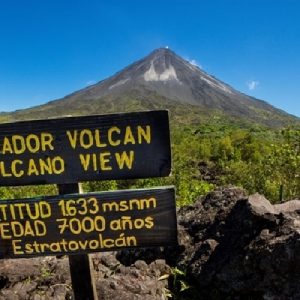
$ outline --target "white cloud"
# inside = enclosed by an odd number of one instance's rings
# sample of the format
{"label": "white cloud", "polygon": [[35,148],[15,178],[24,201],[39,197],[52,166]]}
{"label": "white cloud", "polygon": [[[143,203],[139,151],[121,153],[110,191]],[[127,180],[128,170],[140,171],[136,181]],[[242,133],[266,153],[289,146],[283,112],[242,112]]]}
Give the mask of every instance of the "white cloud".
{"label": "white cloud", "polygon": [[191,63],[191,64],[200,68],[202,68],[201,64],[200,64],[194,59],[192,59],[188,61]]}
{"label": "white cloud", "polygon": [[87,85],[92,85],[96,83],[96,80],[90,80],[85,83]]}
{"label": "white cloud", "polygon": [[184,59],[192,65],[201,69],[202,69],[202,68],[201,64],[194,59],[191,59],[187,56],[185,56]]}
{"label": "white cloud", "polygon": [[249,80],[247,83],[248,89],[251,91],[255,90],[258,86],[260,83],[259,81],[255,80]]}

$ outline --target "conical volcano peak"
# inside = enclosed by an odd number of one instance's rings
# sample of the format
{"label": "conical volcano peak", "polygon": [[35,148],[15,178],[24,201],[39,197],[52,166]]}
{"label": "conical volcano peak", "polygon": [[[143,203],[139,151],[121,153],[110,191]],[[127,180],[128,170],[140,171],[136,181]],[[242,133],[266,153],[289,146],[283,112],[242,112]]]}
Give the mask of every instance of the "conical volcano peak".
{"label": "conical volcano peak", "polygon": [[182,58],[169,48],[158,48],[142,59],[130,65],[113,76],[81,91],[75,94],[76,98],[84,99],[88,98],[103,97],[107,95],[123,95],[134,90],[141,94],[146,94],[150,91],[173,101],[212,108],[216,105],[216,102],[220,107],[218,99],[222,102],[222,106],[228,106],[226,98],[231,94],[241,95],[229,86],[206,73],[202,70]]}
{"label": "conical volcano peak", "polygon": [[263,101],[257,100],[239,92],[227,84],[210,75],[183,58],[167,47],[163,47],[154,50],[145,57],[129,65],[112,76],[93,85],[73,93],[61,99],[42,106],[35,110],[44,112],[49,109],[48,117],[60,110],[63,114],[81,111],[94,113],[106,111],[114,112],[121,111],[127,111],[140,105],[142,109],[169,108],[179,107],[184,109],[188,107],[200,107],[201,111],[204,109],[209,112],[218,111],[222,113],[260,122],[267,123],[266,116],[270,116],[270,123],[280,123],[280,120],[286,118],[285,114]]}
{"label": "conical volcano peak", "polygon": [[[190,62],[184,59],[168,48],[158,48],[152,52],[142,61],[143,63],[144,69],[147,68],[143,75],[144,80],[147,82],[162,82],[164,85],[172,83],[172,88],[174,91],[174,83],[182,85],[181,89],[189,90],[188,94],[185,92],[185,101],[194,104],[194,95],[198,93],[197,89],[210,88],[219,90],[219,92],[229,94],[233,93],[233,89],[224,83],[211,76]],[[178,91],[175,90],[176,95]]]}
{"label": "conical volcano peak", "polygon": [[158,48],[151,52],[145,59],[147,61],[155,61],[156,64],[163,64],[168,66],[168,64],[172,62],[175,63],[176,61],[179,62],[187,62],[178,55],[175,52],[168,48]]}
{"label": "conical volcano peak", "polygon": [[146,59],[149,65],[147,70],[143,76],[144,80],[148,82],[154,81],[155,82],[160,81],[164,82],[169,81],[176,81],[180,84],[176,71],[176,64],[175,62],[176,58],[176,54],[167,48],[160,48],[153,51]]}
{"label": "conical volcano peak", "polygon": [[170,55],[179,56],[167,46],[165,47],[161,47],[154,50],[148,55],[151,56],[158,56],[156,57],[161,56]]}
{"label": "conical volcano peak", "polygon": [[200,70],[199,68],[190,62],[183,58],[175,52],[168,47],[163,47],[165,48],[158,48],[151,52],[145,59],[146,60],[157,59],[166,60],[170,60],[179,62],[189,66],[189,69],[191,66],[193,70]]}
{"label": "conical volcano peak", "polygon": [[147,65],[147,69],[143,76],[144,80],[148,82],[175,82],[180,85],[184,81],[189,80],[190,77],[199,78],[202,76],[207,77],[208,75],[197,67],[189,62],[178,55],[173,51],[167,47],[156,49],[141,61],[145,68]]}

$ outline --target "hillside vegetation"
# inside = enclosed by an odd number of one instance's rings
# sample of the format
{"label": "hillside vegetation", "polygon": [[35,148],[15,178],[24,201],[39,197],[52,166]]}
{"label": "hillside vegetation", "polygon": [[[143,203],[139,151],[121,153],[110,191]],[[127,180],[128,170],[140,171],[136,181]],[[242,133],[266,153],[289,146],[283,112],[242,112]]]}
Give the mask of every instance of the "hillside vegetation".
{"label": "hillside vegetation", "polygon": [[[201,108],[187,105],[172,105],[161,99],[156,103],[151,102],[151,109],[158,109],[167,106],[170,110],[171,136],[173,169],[170,177],[138,180],[94,182],[88,182],[83,184],[85,191],[146,187],[170,184],[175,184],[177,191],[177,202],[179,206],[193,202],[197,197],[206,193],[217,186],[226,185],[236,185],[244,188],[250,193],[258,192],[275,202],[291,199],[300,198],[300,127],[296,122],[294,126],[282,128],[271,128],[235,117],[229,117],[217,111],[210,111],[204,112]],[[22,187],[0,187],[0,198],[18,198],[56,194],[57,190],[54,185]],[[145,106],[143,101],[133,100],[125,105],[112,104],[106,108],[105,112],[141,110],[141,102]],[[27,119],[33,117],[28,109],[21,118],[21,113],[6,116],[9,120],[20,119]],[[82,111],[75,111],[71,114],[77,115],[90,113],[82,107]],[[38,118],[45,118],[44,114],[40,111]],[[61,116],[61,111],[54,112]],[[93,105],[85,107],[92,109]]]}

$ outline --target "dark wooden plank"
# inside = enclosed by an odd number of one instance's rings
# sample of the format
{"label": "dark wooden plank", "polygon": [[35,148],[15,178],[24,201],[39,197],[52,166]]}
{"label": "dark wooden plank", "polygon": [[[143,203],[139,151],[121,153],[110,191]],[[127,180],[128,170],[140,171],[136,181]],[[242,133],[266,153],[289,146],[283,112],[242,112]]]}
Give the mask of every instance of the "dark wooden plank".
{"label": "dark wooden plank", "polygon": [[95,281],[92,270],[91,271],[92,263],[90,257],[84,254],[82,255],[73,255],[69,256],[69,262],[70,270],[72,281],[72,286],[75,300],[98,300],[96,289]]}
{"label": "dark wooden plank", "polygon": [[[28,257],[46,255],[83,254],[92,252],[111,251],[127,248],[161,246],[173,245],[177,243],[177,230],[175,200],[175,194],[173,186],[149,189],[127,190],[81,194],[72,194],[30,199],[2,200],[0,204],[0,252],[3,257],[9,258]],[[60,185],[60,193],[72,192],[72,184],[67,185]]]}
{"label": "dark wooden plank", "polygon": [[144,112],[76,117],[8,123],[0,124],[0,186],[56,183],[61,184],[92,180],[126,179],[168,176],[171,169],[170,138],[169,134],[168,111],[150,111]]}
{"label": "dark wooden plank", "polygon": [[[86,254],[82,254],[76,255],[69,256],[69,262],[72,285],[75,300],[97,300],[98,298],[97,296],[95,282],[93,274],[92,263],[88,255]],[[61,195],[72,193],[80,193],[80,186],[77,184],[66,184],[64,185],[58,185],[59,193]]]}

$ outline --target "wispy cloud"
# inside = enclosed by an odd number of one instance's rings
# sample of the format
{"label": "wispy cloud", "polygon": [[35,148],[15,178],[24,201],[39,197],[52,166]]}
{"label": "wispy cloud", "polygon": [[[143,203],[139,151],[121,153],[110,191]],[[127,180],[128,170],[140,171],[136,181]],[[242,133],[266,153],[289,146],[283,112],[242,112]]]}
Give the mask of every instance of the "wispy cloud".
{"label": "wispy cloud", "polygon": [[92,85],[96,83],[96,80],[90,80],[85,83],[87,85]]}
{"label": "wispy cloud", "polygon": [[198,67],[198,68],[202,69],[202,67],[200,63],[194,59],[191,59],[187,56],[185,56],[184,59],[194,66]]}
{"label": "wispy cloud", "polygon": [[247,80],[247,85],[249,90],[252,91],[256,89],[260,83],[259,81],[255,80],[249,80],[248,82]]}
{"label": "wispy cloud", "polygon": [[201,68],[202,68],[201,64],[199,63],[194,59],[189,59],[188,61],[193,65],[198,67]]}

